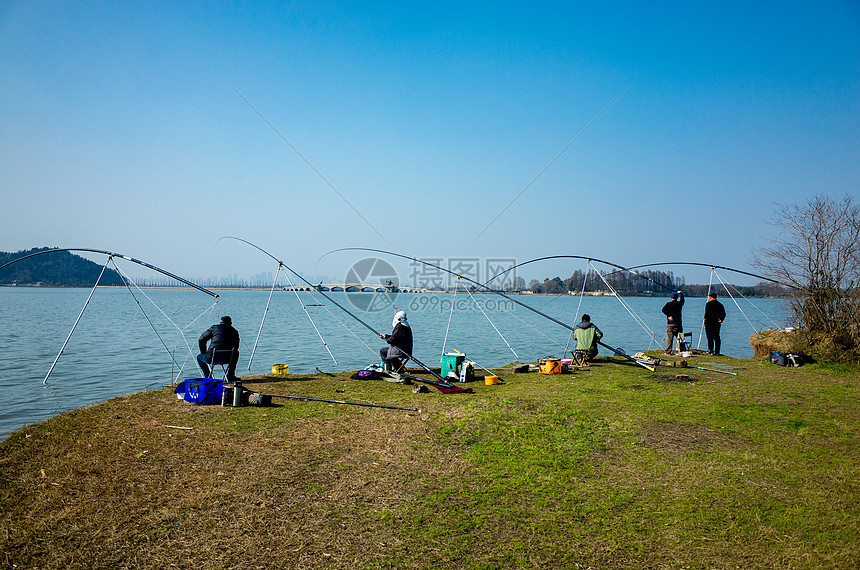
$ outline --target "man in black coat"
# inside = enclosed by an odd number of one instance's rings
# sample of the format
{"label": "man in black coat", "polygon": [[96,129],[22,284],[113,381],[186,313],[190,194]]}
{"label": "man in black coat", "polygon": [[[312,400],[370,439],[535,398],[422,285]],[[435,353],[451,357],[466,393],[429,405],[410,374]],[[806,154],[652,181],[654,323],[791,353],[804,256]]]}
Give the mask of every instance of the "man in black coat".
{"label": "man in black coat", "polygon": [[[214,325],[202,333],[198,341],[200,352],[197,358],[199,366],[205,377],[210,377],[210,367],[214,351],[232,350],[232,356],[227,369],[227,380],[231,382],[236,381],[235,370],[238,361],[240,338],[238,331],[232,325],[232,319],[228,316],[223,316],[220,323]],[[209,345],[207,351],[207,342]]]}
{"label": "man in black coat", "polygon": [[683,333],[682,318],[682,310],[685,300],[683,292],[679,291],[670,293],[671,300],[664,305],[662,312],[667,316],[667,344],[665,352],[671,354],[672,351],[673,341],[678,335]]}
{"label": "man in black coat", "polygon": [[413,338],[412,331],[404,311],[398,311],[393,320],[393,332],[389,335],[384,335],[380,334],[380,338],[385,339],[389,346],[380,349],[380,355],[382,360],[383,368],[387,371],[399,372],[404,360],[410,358],[413,348]]}
{"label": "man in black coat", "polygon": [[704,319],[704,326],[707,338],[708,346],[708,354],[720,355],[721,340],[720,335],[721,324],[726,316],[725,308],[716,298],[716,293],[711,292],[708,296],[708,300],[705,306]]}

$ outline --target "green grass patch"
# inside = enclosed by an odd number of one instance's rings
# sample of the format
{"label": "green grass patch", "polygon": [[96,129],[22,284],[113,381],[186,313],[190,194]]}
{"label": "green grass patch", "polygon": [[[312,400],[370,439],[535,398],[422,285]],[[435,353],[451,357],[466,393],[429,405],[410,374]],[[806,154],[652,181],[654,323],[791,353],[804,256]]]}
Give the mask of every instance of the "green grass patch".
{"label": "green grass patch", "polygon": [[343,375],[248,379],[246,386],[256,391],[421,408],[418,413],[285,399],[265,408],[194,407],[179,401],[168,391],[143,392],[65,414],[14,433],[0,445],[0,544],[10,567],[99,567],[472,568],[856,568],[860,559],[860,392],[860,376],[855,369],[814,365],[791,369],[754,361],[724,360],[738,367],[736,376],[692,369],[660,368],[656,372],[604,362],[570,375],[506,374],[498,386],[470,385],[476,394],[412,393],[410,387],[377,381],[354,381]]}

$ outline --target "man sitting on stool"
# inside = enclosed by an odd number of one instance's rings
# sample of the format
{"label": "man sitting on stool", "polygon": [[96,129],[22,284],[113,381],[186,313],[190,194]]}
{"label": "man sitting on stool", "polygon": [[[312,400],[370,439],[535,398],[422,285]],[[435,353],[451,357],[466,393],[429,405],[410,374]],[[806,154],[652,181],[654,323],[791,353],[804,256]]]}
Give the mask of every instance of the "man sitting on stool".
{"label": "man sitting on stool", "polygon": [[[198,341],[200,352],[197,358],[199,366],[205,377],[210,377],[211,371],[210,366],[214,352],[232,350],[232,356],[227,368],[227,381],[232,382],[236,381],[235,370],[238,360],[238,350],[240,342],[239,332],[232,325],[231,317],[223,316],[220,323],[212,326],[201,335]],[[207,343],[211,338],[211,342],[207,351]]]}
{"label": "man sitting on stool", "polygon": [[393,332],[389,335],[384,335],[380,334],[380,338],[384,339],[390,346],[380,349],[380,355],[382,360],[383,368],[386,372],[399,372],[403,365],[402,359],[407,358],[412,354],[413,346],[413,337],[411,328],[407,321],[407,317],[405,311],[397,311],[393,320]]}
{"label": "man sitting on stool", "polygon": [[590,320],[589,314],[583,314],[582,320],[574,329],[574,337],[576,341],[576,347],[575,352],[584,352],[586,362],[591,362],[598,353],[597,342],[602,338],[603,334]]}

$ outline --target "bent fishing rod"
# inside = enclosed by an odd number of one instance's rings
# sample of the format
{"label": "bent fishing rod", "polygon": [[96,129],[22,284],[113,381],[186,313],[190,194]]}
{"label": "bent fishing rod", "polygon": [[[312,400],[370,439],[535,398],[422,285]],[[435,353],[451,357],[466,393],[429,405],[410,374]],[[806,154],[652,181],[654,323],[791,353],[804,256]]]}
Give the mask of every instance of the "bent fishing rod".
{"label": "bent fishing rod", "polygon": [[[741,270],[723,266],[698,262],[662,262],[660,263],[654,263],[639,265],[623,269],[630,272],[635,275],[639,275],[634,270],[649,267],[655,267],[673,265],[687,265],[705,267],[712,269],[721,269],[757,278],[762,279],[781,286],[797,290],[796,286],[778,281],[768,277]],[[606,276],[616,273],[619,271],[615,271]],[[671,290],[672,288],[664,287]]]}
{"label": "bent fishing rod", "polygon": [[[381,253],[424,264],[428,266],[445,272],[467,281],[489,292],[500,296],[565,328],[571,331],[575,331],[575,328],[557,319],[538,310],[507,295],[502,292],[491,288],[479,282],[437,265],[426,261],[394,252],[372,248],[340,248],[328,253],[333,253],[343,251],[359,251]],[[621,352],[611,348],[618,355],[624,357],[633,362],[650,370],[650,368]]]}
{"label": "bent fishing rod", "polygon": [[[48,380],[65,349],[84,313],[109,264],[113,262],[116,267],[114,259],[118,257],[154,270],[206,293],[218,299],[218,295],[208,290],[180,277],[155,266],[128,256],[107,251],[85,248],[52,248],[17,258],[1,266],[0,270],[20,261],[39,255],[63,251],[80,251],[107,255],[107,259],[92,289],[71,329],[43,380],[43,384],[47,386]],[[144,317],[153,325],[144,311]],[[160,340],[160,335],[155,331]]]}
{"label": "bent fishing rod", "polygon": [[589,261],[594,261],[617,268],[603,277],[608,277],[617,273],[626,272],[655,284],[667,290],[672,291],[676,289],[640,274],[635,270],[650,267],[657,267],[669,265],[688,265],[706,267],[713,269],[720,269],[765,280],[784,287],[795,288],[795,286],[778,281],[768,277],[745,271],[725,266],[698,262],[670,262],[654,263],[625,267],[603,260],[591,257],[572,255],[556,255],[536,258],[522,262],[512,266],[488,279],[484,285],[517,268],[536,262],[555,259],[583,259]]}
{"label": "bent fishing rod", "polygon": [[556,255],[552,256],[547,256],[525,261],[514,265],[507,269],[495,275],[483,284],[485,287],[490,283],[499,277],[513,270],[526,265],[542,261],[557,259],[580,259],[585,260],[590,263],[592,261],[604,264],[616,268],[610,275],[623,271],[628,272],[639,278],[644,279],[668,290],[672,290],[665,285],[647,277],[639,274],[632,270],[636,268],[627,268],[611,262],[591,257],[575,255]]}
{"label": "bent fishing rod", "polygon": [[77,251],[95,253],[107,255],[111,258],[121,258],[156,271],[216,298],[220,297],[215,293],[190,281],[176,275],[151,264],[125,255],[103,250],[84,248],[53,248],[46,250],[37,252],[20,257],[8,262],[0,267],[1,270],[8,266],[23,260],[44,254],[65,251]]}
{"label": "bent fishing rod", "polygon": [[[233,236],[224,236],[219,239],[233,239],[247,244],[251,246],[273,259],[281,266],[288,270],[299,279],[312,288],[329,301],[335,305],[377,336],[384,338],[382,334],[348,309],[327,295],[318,287],[309,281],[297,272],[285,264],[272,254],[253,243],[247,240]],[[406,356],[417,364],[423,369],[431,374],[447,386],[452,386],[448,381],[412,355],[401,350]]]}

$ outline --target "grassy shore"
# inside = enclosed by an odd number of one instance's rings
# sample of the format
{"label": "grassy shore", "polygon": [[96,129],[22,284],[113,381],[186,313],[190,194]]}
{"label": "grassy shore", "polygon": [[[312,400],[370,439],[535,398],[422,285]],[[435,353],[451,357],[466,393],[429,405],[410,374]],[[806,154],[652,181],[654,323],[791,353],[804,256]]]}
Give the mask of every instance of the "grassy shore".
{"label": "grassy shore", "polygon": [[410,387],[381,381],[350,380],[349,374],[246,378],[246,387],[256,391],[420,408],[413,412],[277,399],[272,407],[193,406],[177,400],[170,389],[138,393],[65,414],[16,432],[0,444],[0,563],[15,568],[860,568],[860,370],[814,363],[797,369],[723,357],[697,356],[690,361],[697,366],[732,365],[737,376],[695,369],[659,368],[657,372],[606,362],[569,375],[503,374],[502,385],[469,384],[476,394],[413,393]]}

